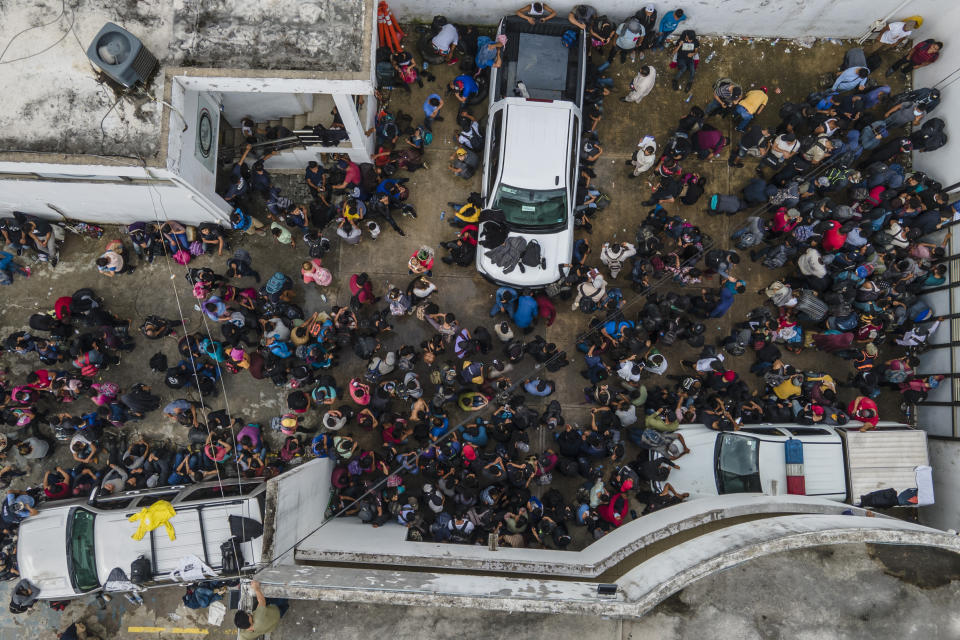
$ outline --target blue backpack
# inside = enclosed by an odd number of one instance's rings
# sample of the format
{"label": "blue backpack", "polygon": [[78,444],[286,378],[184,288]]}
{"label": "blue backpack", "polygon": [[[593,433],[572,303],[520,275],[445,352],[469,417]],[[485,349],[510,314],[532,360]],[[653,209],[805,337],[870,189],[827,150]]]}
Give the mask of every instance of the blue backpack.
{"label": "blue backpack", "polygon": [[577,39],[577,33],[573,29],[569,29],[563,33],[561,37],[561,42],[562,46],[566,48],[570,48],[576,43]]}
{"label": "blue backpack", "polygon": [[270,278],[266,284],[265,289],[268,294],[275,295],[281,293],[285,288],[287,281],[287,277],[281,272],[275,272]]}

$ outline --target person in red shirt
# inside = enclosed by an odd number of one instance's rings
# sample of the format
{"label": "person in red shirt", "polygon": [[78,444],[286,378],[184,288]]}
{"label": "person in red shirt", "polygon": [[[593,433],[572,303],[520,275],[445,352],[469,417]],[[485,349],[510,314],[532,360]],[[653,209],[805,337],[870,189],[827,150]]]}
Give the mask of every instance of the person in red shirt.
{"label": "person in red shirt", "polygon": [[536,296],[536,300],[538,308],[538,315],[546,320],[546,326],[549,327],[554,323],[557,313],[555,306],[552,302],[549,297],[542,293]]}
{"label": "person in red shirt", "polygon": [[885,72],[887,77],[898,71],[906,75],[910,73],[915,69],[929,65],[937,60],[943,47],[943,43],[932,39],[927,39],[915,45],[907,55],[893,63],[890,68]]}
{"label": "person in red shirt", "polygon": [[53,500],[61,499],[73,496],[69,480],[70,476],[61,467],[57,467],[52,471],[48,470],[45,474],[43,480],[43,488],[46,499]]}
{"label": "person in red shirt", "polygon": [[833,252],[837,251],[843,247],[846,241],[847,235],[840,223],[834,220],[824,223],[830,227],[823,234],[822,246],[824,251]]}
{"label": "person in red shirt", "polygon": [[859,430],[864,431],[875,429],[879,421],[878,408],[876,403],[871,399],[865,396],[858,396],[855,400],[850,403],[848,407],[848,414],[851,419],[863,422],[863,426]]}
{"label": "person in red shirt", "polygon": [[784,207],[780,207],[776,212],[771,230],[777,234],[789,233],[798,225],[801,219],[801,213],[795,208],[788,209]]}
{"label": "person in red shirt", "polygon": [[372,283],[366,273],[354,274],[349,281],[349,285],[351,293],[362,304],[375,303],[379,298],[374,296]]}

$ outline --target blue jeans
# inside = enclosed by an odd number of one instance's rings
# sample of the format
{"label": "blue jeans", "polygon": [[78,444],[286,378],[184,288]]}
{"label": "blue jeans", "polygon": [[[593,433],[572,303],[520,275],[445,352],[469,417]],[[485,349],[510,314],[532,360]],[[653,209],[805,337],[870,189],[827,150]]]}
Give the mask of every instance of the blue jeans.
{"label": "blue jeans", "polygon": [[718,111],[720,111],[724,108],[722,104],[714,97],[707,105],[704,109],[705,116],[709,116]]}
{"label": "blue jeans", "polygon": [[280,612],[280,616],[283,617],[289,608],[290,606],[289,600],[284,598],[266,598],[267,605],[276,605]]}
{"label": "blue jeans", "polygon": [[693,82],[695,74],[695,66],[693,60],[678,57],[677,64],[677,71],[674,77],[675,82],[679,83],[685,73],[689,72],[689,83]]}
{"label": "blue jeans", "polygon": [[742,105],[736,105],[734,108],[735,112],[741,119],[739,124],[737,125],[736,130],[740,132],[744,131],[749,123],[754,117],[754,115],[750,113]]}
{"label": "blue jeans", "polygon": [[671,31],[669,32],[659,32],[656,37],[650,49],[658,49],[663,48],[666,40],[673,32]]}

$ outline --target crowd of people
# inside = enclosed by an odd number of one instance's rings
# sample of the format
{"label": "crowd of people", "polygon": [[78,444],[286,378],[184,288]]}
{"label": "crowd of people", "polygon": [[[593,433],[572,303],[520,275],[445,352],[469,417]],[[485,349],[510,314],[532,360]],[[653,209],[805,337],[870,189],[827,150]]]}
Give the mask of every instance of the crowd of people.
{"label": "crowd of people", "polygon": [[[474,543],[492,534],[506,546],[568,548],[579,530],[594,540],[627,521],[688,497],[668,482],[670,470],[688,450],[678,427],[694,423],[723,432],[762,422],[877,428],[881,390],[899,392],[907,403],[921,402],[944,377],[918,374],[918,355],[943,318],[920,296],[947,282],[946,243],[925,240],[955,219],[956,211],[936,179],[904,167],[909,150],[934,150],[946,142],[935,89],[921,88],[896,95],[872,77],[892,38],[918,25],[903,23],[870,56],[859,48],[847,52],[833,85],[781,106],[778,121],[766,117],[767,88],[746,91],[732,78],[717,78],[711,103],[692,107],[658,147],[654,134],[642,137],[627,177],[649,177],[649,196],[633,242],[591,243],[594,219],[610,201],[596,183],[604,100],[613,93],[610,65],[664,46],[675,53],[674,89],[692,84],[699,45],[693,30],[670,39],[686,16],[679,8],[660,18],[650,5],[617,25],[585,4],[568,15],[570,25],[587,29],[591,40],[576,207],[578,238],[560,281],[538,292],[500,286],[486,326],[467,327],[432,279],[435,249],[423,245],[408,258],[409,285],[378,282],[362,271],[345,277],[351,297],[325,310],[305,310],[293,274],[258,272],[248,251],[232,248],[242,234],[267,237],[303,254],[302,286],[328,287],[335,277],[322,263],[336,236],[347,245],[379,237],[383,221],[403,237],[400,219],[417,216],[403,172],[426,168],[425,153],[446,103],[455,101],[459,143],[448,168],[466,180],[478,169],[484,131],[471,104],[500,58],[503,41],[438,25],[436,54],[462,67],[443,97],[425,87],[423,123],[392,109],[380,92],[374,162],[309,163],[303,176],[313,201],[298,205],[280,193],[260,159],[247,163],[256,135],[233,166],[224,199],[234,207],[230,230],[212,223],[192,228],[169,219],[130,224],[127,239],[109,241],[95,268],[109,278],[133,271],[129,245],[140,261],[173,260],[184,267],[203,325],[190,333],[182,320],[150,315],[138,329],[143,341],[176,340],[179,360],[174,363],[158,352],[149,361],[162,384],[183,394],[165,406],[150,384],[110,381],[122,354],[144,346],[91,288],[77,290],[3,340],[8,354],[40,364],[21,380],[4,375],[2,418],[17,435],[0,444],[45,471],[41,488],[7,492],[0,513],[0,578],[16,579],[16,525],[36,513],[37,502],[236,476],[272,476],[312,456],[335,461],[330,516],[355,517],[375,527],[395,523],[407,527],[412,539]],[[450,204],[451,239],[440,244],[446,266],[470,267],[478,249],[498,242],[477,231],[489,215],[478,193]],[[232,376],[247,375],[284,390],[286,407],[262,425],[213,408]],[[565,349],[536,332],[553,324],[563,303],[584,315],[583,330],[570,346],[583,360],[583,391],[561,390],[548,375],[572,363]],[[742,271],[745,258],[776,272],[760,292],[767,298],[719,341],[711,342],[710,323],[726,315],[747,286]],[[5,243],[20,254],[26,247],[56,262],[55,231],[21,215],[0,221]],[[708,193],[707,182],[691,165],[723,156],[734,171],[755,158],[755,172],[737,193]],[[125,434],[124,427],[157,411],[183,428],[183,440],[173,446]],[[889,68],[895,73],[933,62],[943,44],[924,40]],[[431,82],[408,51],[388,60],[403,85]],[[623,96],[629,110],[654,88],[658,71],[644,64]],[[741,216],[730,238],[711,238],[697,224],[709,215]],[[804,371],[790,360],[807,348],[837,358],[819,371]],[[589,425],[566,420],[562,402],[589,402]],[[518,12],[531,20],[561,20],[547,4],[534,2]],[[31,274],[1,251],[0,274]],[[699,356],[668,365],[673,346],[694,348]],[[223,271],[189,264],[203,254],[225,260]],[[60,445],[74,460],[66,467],[46,463]],[[717,118],[734,118],[739,138],[723,136]],[[689,218],[668,211],[676,202],[701,209]],[[9,463],[0,472],[6,485],[25,471]],[[727,362],[751,351],[749,373]],[[542,452],[530,440],[539,428],[549,435]],[[270,224],[252,215],[263,206]]]}

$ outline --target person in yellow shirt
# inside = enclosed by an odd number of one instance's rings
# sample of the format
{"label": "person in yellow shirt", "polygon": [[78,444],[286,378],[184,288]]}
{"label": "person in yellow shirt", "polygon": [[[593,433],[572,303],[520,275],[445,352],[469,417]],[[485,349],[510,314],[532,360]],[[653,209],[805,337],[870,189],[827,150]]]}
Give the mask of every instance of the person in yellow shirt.
{"label": "person in yellow shirt", "polygon": [[455,209],[454,214],[449,220],[450,224],[457,227],[462,227],[471,224],[477,224],[482,208],[482,200],[479,193],[472,192],[465,204],[450,202],[447,204]]}
{"label": "person in yellow shirt", "polygon": [[782,400],[790,399],[801,395],[802,391],[803,377],[800,375],[793,375],[783,380],[772,389],[776,396]]}
{"label": "person in yellow shirt", "polygon": [[751,120],[762,112],[768,102],[767,87],[761,87],[760,89],[752,90],[746,93],[740,101],[734,108],[734,112],[740,117],[740,122],[736,129],[740,132],[744,131]]}

